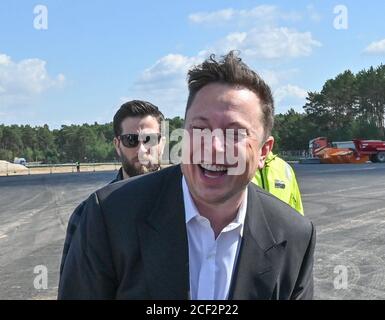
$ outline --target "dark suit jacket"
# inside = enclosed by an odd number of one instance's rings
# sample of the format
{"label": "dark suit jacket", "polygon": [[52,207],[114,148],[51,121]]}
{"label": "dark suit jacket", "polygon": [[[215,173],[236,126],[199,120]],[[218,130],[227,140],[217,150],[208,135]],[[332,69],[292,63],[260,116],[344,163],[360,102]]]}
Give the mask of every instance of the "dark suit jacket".
{"label": "dark suit jacket", "polygon": [[[132,181],[122,181],[105,187],[90,196],[84,209],[78,228],[73,237],[60,280],[58,299],[187,299],[189,295],[189,276],[188,247],[182,188],[182,174],[179,166],[174,166],[139,178]],[[251,183],[248,188],[248,204],[243,237],[237,262],[230,288],[229,299],[311,299],[313,295],[313,257],[315,242],[315,233],[312,223],[281,201]]]}
{"label": "dark suit jacket", "polygon": [[[82,214],[84,208],[86,204],[86,201],[83,201],[83,202],[79,204],[71,215],[68,222],[67,226],[66,237],[64,243],[62,255],[62,258],[60,266],[60,275],[62,272],[63,268],[68,251],[71,244],[72,238],[76,230]],[[114,180],[111,181],[110,184],[123,180],[123,173],[122,168],[120,168],[117,175]]]}

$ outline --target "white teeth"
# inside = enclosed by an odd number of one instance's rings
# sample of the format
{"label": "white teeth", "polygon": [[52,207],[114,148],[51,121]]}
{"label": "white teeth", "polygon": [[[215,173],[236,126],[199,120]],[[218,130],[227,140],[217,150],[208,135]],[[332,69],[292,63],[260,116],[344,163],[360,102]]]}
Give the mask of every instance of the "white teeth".
{"label": "white teeth", "polygon": [[216,165],[202,164],[201,163],[201,167],[205,169],[205,170],[218,172],[219,171],[227,171],[227,168],[223,166]]}

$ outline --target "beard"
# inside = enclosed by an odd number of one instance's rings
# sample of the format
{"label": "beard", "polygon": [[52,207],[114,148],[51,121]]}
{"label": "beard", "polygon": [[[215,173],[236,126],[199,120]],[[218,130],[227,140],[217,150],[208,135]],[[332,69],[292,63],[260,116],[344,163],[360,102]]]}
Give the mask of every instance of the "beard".
{"label": "beard", "polygon": [[138,158],[135,158],[130,161],[124,154],[122,151],[121,156],[121,160],[123,169],[129,177],[132,177],[159,170],[160,167],[159,164],[153,164],[150,162],[146,165],[144,165],[140,163]]}

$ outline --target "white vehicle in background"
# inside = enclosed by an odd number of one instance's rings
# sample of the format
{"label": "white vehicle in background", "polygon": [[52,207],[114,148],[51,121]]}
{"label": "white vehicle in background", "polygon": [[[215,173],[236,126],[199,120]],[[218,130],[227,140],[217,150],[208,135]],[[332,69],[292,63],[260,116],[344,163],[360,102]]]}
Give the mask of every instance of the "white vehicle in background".
{"label": "white vehicle in background", "polygon": [[25,166],[26,164],[27,163],[25,158],[14,158],[14,164],[19,164]]}

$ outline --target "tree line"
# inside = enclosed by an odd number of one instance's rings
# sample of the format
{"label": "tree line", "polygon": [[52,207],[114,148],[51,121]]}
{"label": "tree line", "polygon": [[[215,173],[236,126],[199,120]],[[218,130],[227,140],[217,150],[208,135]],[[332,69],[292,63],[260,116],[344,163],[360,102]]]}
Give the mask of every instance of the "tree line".
{"label": "tree line", "polygon": [[[294,150],[307,150],[309,140],[319,136],[325,136],[334,141],[350,140],[354,138],[373,139],[385,140],[384,124],[385,106],[385,66],[381,65],[376,68],[372,67],[366,70],[362,70],[355,74],[348,70],[325,82],[320,92],[309,92],[302,112],[296,112],[293,108],[283,114],[276,114],[273,132],[276,141],[275,146],[275,152]],[[100,162],[117,160],[112,141],[114,136],[112,123],[102,124],[95,123],[79,125],[64,125],[59,129],[50,130],[48,125],[32,127],[28,125],[0,125],[0,159],[11,161],[16,157],[23,157],[29,162],[58,163],[79,161],[84,162]],[[183,119],[179,117],[168,119],[170,133],[175,129],[183,127]]]}
{"label": "tree line", "polygon": [[[31,127],[30,125],[12,125],[10,126],[0,125],[0,159],[13,162],[15,157],[24,158],[29,162],[56,163],[77,162],[108,162],[117,160],[117,156],[112,142],[114,137],[113,126],[112,122],[105,124],[99,124],[95,122],[94,124],[72,125],[68,126],[64,125],[59,129],[50,130],[48,125]],[[168,119],[170,131],[183,126],[183,119],[176,117],[172,119]]]}
{"label": "tree line", "polygon": [[381,65],[376,68],[372,67],[366,70],[362,70],[355,74],[348,70],[325,82],[320,92],[308,92],[307,102],[303,107],[304,112],[300,113],[290,109],[287,113],[275,115],[275,126],[273,132],[277,142],[277,150],[304,150],[308,148],[308,141],[316,137],[325,136],[332,141],[341,141],[352,140],[353,138],[385,140],[384,122],[385,106],[385,66]]}

